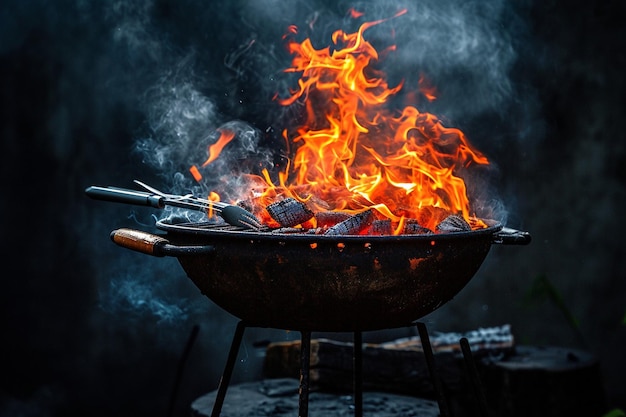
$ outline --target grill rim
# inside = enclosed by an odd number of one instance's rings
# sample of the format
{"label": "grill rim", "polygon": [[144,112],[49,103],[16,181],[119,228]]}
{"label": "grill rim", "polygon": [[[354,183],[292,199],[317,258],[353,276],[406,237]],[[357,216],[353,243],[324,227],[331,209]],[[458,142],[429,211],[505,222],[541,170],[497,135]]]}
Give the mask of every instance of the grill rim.
{"label": "grill rim", "polygon": [[496,220],[482,219],[489,227],[469,231],[423,234],[381,235],[332,235],[316,234],[304,232],[300,233],[296,232],[292,233],[276,232],[269,228],[262,231],[209,222],[193,222],[173,223],[168,219],[161,219],[156,222],[156,227],[161,230],[179,235],[204,236],[208,238],[235,238],[275,241],[281,241],[290,240],[308,242],[320,241],[333,242],[349,241],[359,243],[393,241],[438,241],[464,239],[484,235],[493,235],[503,229],[503,225]]}

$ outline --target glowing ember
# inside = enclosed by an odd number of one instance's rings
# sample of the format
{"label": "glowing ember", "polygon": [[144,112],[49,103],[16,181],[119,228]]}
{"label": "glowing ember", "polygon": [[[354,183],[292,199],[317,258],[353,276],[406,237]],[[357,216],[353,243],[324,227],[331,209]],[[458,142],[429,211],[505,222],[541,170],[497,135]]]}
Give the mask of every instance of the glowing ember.
{"label": "glowing ember", "polygon": [[[482,222],[472,216],[465,184],[458,172],[472,164],[488,164],[488,159],[471,147],[461,130],[444,127],[437,117],[409,106],[399,111],[390,110],[386,105],[387,101],[402,89],[402,84],[393,87],[389,86],[383,73],[372,65],[378,61],[379,54],[363,35],[367,29],[383,21],[365,22],[356,33],[334,32],[332,36],[332,48],[315,49],[309,38],[299,43],[292,39],[298,34],[293,25],[286,36],[288,51],[293,55],[292,67],[285,71],[300,74],[297,88],[290,92],[290,96],[278,100],[283,107],[302,102],[305,113],[303,125],[283,130],[289,149],[296,149],[288,165],[278,175],[278,185],[265,170],[262,177],[254,179],[262,189],[254,204],[262,208],[281,199],[290,197],[306,203],[312,211],[340,211],[354,214],[372,210],[377,218],[391,220],[395,233],[401,233],[407,219],[417,220],[420,225],[432,230],[446,217],[452,214],[459,214],[474,228],[485,227]],[[207,164],[216,158],[221,150],[233,137],[222,131],[222,136],[211,148]],[[421,92],[428,100],[435,100],[435,91],[422,76],[420,80]],[[262,220],[271,225],[271,219],[266,215]]]}
{"label": "glowing ember", "polygon": [[[225,146],[235,137],[235,133],[231,131],[225,130],[220,131],[221,134],[217,141],[208,148],[209,156],[206,161],[202,165],[203,167],[209,164],[217,158]],[[194,179],[199,182],[203,178],[198,168],[194,165],[189,169]]]}

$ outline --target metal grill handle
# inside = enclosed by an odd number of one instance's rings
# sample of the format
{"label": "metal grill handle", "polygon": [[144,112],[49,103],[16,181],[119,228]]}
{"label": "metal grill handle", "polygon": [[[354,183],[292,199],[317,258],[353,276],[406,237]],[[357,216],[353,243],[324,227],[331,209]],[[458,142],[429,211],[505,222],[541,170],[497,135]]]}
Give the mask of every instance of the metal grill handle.
{"label": "metal grill handle", "polygon": [[499,231],[493,234],[493,243],[499,244],[518,245],[528,245],[531,241],[531,236],[529,232],[517,230],[510,228],[504,227]]}

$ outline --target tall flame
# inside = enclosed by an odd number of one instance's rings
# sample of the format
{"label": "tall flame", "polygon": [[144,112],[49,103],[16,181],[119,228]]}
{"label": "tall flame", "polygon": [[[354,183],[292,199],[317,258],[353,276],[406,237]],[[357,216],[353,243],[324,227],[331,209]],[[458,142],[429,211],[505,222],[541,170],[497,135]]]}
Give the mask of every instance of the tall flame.
{"label": "tall flame", "polygon": [[[419,224],[432,230],[445,217],[451,214],[460,214],[475,228],[485,225],[471,214],[465,182],[458,173],[472,164],[488,164],[488,159],[472,147],[459,129],[445,127],[437,117],[411,106],[395,111],[388,109],[387,101],[402,89],[403,85],[390,86],[385,79],[385,74],[373,65],[379,60],[378,52],[363,36],[367,29],[384,20],[363,23],[355,34],[337,30],[332,35],[332,46],[317,50],[308,38],[299,43],[294,40],[298,33],[297,27],[289,26],[286,36],[288,51],[293,55],[292,66],[284,71],[301,74],[297,86],[286,98],[276,98],[281,105],[303,104],[304,121],[302,125],[284,130],[283,135],[290,148],[296,149],[285,169],[278,173],[278,185],[271,178],[269,172],[265,170],[262,178],[250,176],[256,186],[262,184],[262,193],[256,197],[258,206],[265,207],[279,197],[293,197],[305,202],[313,210],[331,210],[355,212],[374,209],[380,218],[389,218],[395,225],[402,225],[406,219],[417,219]],[[211,162],[233,137],[223,132],[205,165]],[[435,100],[435,89],[421,76],[419,83],[421,93],[429,100]],[[272,223],[266,215],[263,220]]]}
{"label": "tall flame", "polygon": [[[300,43],[290,40],[287,48],[294,55],[291,68],[285,71],[300,73],[298,88],[290,92],[290,96],[279,101],[284,107],[303,100],[306,111],[306,120],[302,126],[284,132],[285,139],[298,146],[291,167],[295,176],[292,181],[286,180],[292,173],[285,169],[282,182],[290,184],[291,195],[304,200],[309,196],[315,196],[315,201],[322,201],[332,209],[360,211],[373,207],[383,216],[397,223],[403,218],[416,218],[424,226],[433,229],[443,216],[453,213],[462,215],[469,220],[471,216],[465,183],[457,174],[458,170],[472,163],[488,164],[488,159],[472,148],[460,130],[443,126],[436,116],[418,111],[415,107],[408,106],[396,115],[385,106],[389,98],[401,90],[402,84],[390,88],[382,73],[371,65],[378,60],[378,53],[363,36],[364,31],[382,21],[363,23],[356,33],[347,34],[340,30],[332,33],[333,48],[315,49],[309,38]],[[435,98],[429,90],[429,99]],[[298,32],[292,27],[291,34]]]}

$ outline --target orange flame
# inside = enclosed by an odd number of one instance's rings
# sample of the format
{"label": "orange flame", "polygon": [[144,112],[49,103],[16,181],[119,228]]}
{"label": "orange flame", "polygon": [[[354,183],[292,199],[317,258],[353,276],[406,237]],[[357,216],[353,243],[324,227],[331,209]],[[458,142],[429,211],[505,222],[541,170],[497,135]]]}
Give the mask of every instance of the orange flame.
{"label": "orange flame", "polygon": [[[390,88],[382,72],[372,66],[378,59],[377,51],[363,36],[364,31],[382,21],[363,23],[357,33],[347,34],[340,30],[333,33],[332,40],[335,48],[315,49],[309,38],[300,43],[290,41],[287,48],[294,56],[291,67],[285,71],[301,73],[297,89],[290,92],[290,96],[278,102],[286,107],[298,101],[304,101],[306,113],[305,122],[302,126],[284,132],[285,139],[298,146],[290,167],[280,174],[280,186],[288,189],[286,193],[314,205],[320,200],[334,210],[361,211],[371,207],[396,223],[407,217],[418,219],[423,226],[433,229],[442,218],[450,214],[462,214],[467,220],[472,219],[464,180],[456,172],[472,163],[488,164],[488,159],[472,148],[461,130],[446,127],[432,114],[422,113],[410,105],[395,115],[385,107],[387,100],[402,89],[402,84]],[[422,92],[430,99],[434,99],[434,89],[426,88],[424,83]],[[296,177],[291,181],[287,180],[292,173]],[[291,34],[298,32],[291,27]]]}
{"label": "orange flame", "polygon": [[209,156],[207,160],[202,164],[203,167],[206,166],[217,158],[225,146],[234,138],[235,134],[233,131],[224,130],[220,130],[221,135],[215,143],[209,146],[208,151],[209,149]]}
{"label": "orange flame", "polygon": [[365,14],[361,12],[360,12],[353,8],[350,8],[348,11],[349,15],[353,18],[359,18],[363,16]]}
{"label": "orange flame", "polygon": [[[401,233],[406,219],[416,219],[420,225],[433,230],[442,219],[451,214],[461,214],[475,229],[486,225],[471,213],[465,182],[458,174],[472,164],[489,164],[487,158],[473,148],[459,129],[445,127],[437,117],[409,105],[400,111],[391,111],[386,102],[402,89],[403,83],[390,87],[383,72],[376,68],[379,57],[376,49],[362,36],[367,29],[385,20],[363,23],[355,34],[337,30],[332,35],[333,48],[316,49],[309,38],[299,43],[292,39],[298,34],[297,27],[292,25],[284,36],[289,52],[293,55],[292,66],[284,71],[300,74],[297,88],[291,90],[289,96],[278,100],[282,106],[303,103],[303,125],[283,130],[283,136],[290,148],[297,149],[275,181],[265,169],[261,177],[250,175],[250,193],[254,195],[255,213],[265,224],[272,225],[273,220],[262,209],[278,198],[292,197],[304,202],[314,211],[346,211],[355,213],[374,208],[378,217],[391,219],[395,233]],[[218,141],[209,148],[209,157],[203,166],[217,158],[223,147],[234,138],[233,132],[223,131]],[[435,89],[421,76],[419,91],[429,100],[435,100]],[[197,180],[199,173],[193,166],[191,172]],[[404,14],[407,10],[402,10],[396,16]]]}
{"label": "orange flame", "polygon": [[[220,136],[216,142],[208,147],[209,156],[206,161],[202,165],[203,168],[218,158],[219,155],[225,146],[234,138],[235,134],[234,132],[226,130],[219,130]],[[197,182],[200,182],[202,178],[202,175],[196,165],[192,165],[189,170],[192,175]]]}
{"label": "orange flame", "polygon": [[434,101],[436,98],[436,90],[434,86],[430,84],[429,80],[427,80],[425,76],[421,75],[418,82],[420,92],[426,97],[428,101]]}

